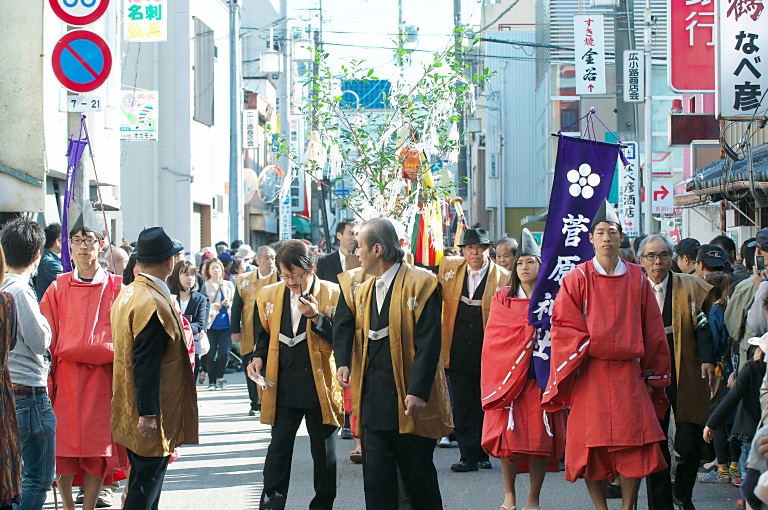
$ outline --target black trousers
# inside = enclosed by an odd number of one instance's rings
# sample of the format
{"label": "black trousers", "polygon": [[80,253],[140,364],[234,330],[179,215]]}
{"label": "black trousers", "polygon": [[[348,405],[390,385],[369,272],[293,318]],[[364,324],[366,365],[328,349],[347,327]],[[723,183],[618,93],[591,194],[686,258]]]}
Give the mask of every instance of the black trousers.
{"label": "black trousers", "polygon": [[246,374],[246,378],[247,387],[250,403],[250,408],[253,410],[257,410],[260,408],[258,390],[258,386],[251,378],[247,376],[247,368],[254,356],[253,352],[242,356],[242,362],[243,370]]}
{"label": "black trousers", "polygon": [[164,478],[170,457],[147,457],[139,456],[127,448],[127,455],[131,465],[131,469],[128,484],[128,493],[123,509],[128,510],[157,510]]}
{"label": "black trousers", "polygon": [[229,358],[229,353],[231,346],[231,330],[229,328],[220,330],[209,329],[207,332],[210,344],[210,350],[208,354],[207,369],[209,380],[209,384],[215,384],[217,380],[223,378]]}
{"label": "black trousers", "polygon": [[296,434],[303,418],[305,419],[310,442],[310,449],[313,460],[315,496],[310,503],[309,510],[331,510],[336,496],[336,484],[335,427],[323,424],[321,408],[303,409],[278,406],[276,410],[275,423],[271,432],[271,442],[268,448],[263,471],[264,483],[259,509],[268,510],[284,510],[289,487],[292,458]]}
{"label": "black trousers", "polygon": [[453,405],[454,430],[459,444],[461,459],[476,462],[489,460],[488,454],[483,450],[481,444],[484,414],[480,392],[480,375],[467,372],[449,369],[445,371],[452,389]]}
{"label": "black trousers", "polygon": [[[649,510],[674,510],[673,491],[676,498],[685,505],[690,504],[700,462],[703,442],[703,426],[686,422],[677,422],[674,445],[675,450],[680,456],[676,470],[674,489],[671,480],[669,468],[650,475],[646,478],[646,484]],[[660,423],[666,439],[660,444],[663,455],[669,466],[671,458],[667,440],[670,417],[669,411]]]}
{"label": "black trousers", "polygon": [[397,431],[376,431],[366,430],[362,437],[363,469],[366,510],[395,510],[399,509],[398,494],[398,466],[402,475],[402,480],[411,508],[421,510],[439,510],[443,508],[433,456],[436,440],[409,434],[401,434]]}

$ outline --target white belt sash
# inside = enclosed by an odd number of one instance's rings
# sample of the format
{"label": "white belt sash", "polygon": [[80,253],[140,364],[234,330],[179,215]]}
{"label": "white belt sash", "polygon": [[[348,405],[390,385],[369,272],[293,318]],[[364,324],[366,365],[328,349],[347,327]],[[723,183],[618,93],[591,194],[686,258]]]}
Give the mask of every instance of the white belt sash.
{"label": "white belt sash", "polygon": [[368,334],[368,338],[375,341],[384,339],[389,336],[389,327],[384,328],[377,331],[369,330]]}
{"label": "white belt sash", "polygon": [[279,334],[279,341],[287,346],[292,347],[298,344],[303,341],[307,339],[307,333],[305,332],[301,334],[294,337],[289,337],[283,334]]}
{"label": "white belt sash", "polygon": [[460,299],[464,303],[469,306],[480,307],[482,306],[482,300],[474,300],[462,295]]}
{"label": "white belt sash", "polygon": [[665,334],[667,334],[668,335],[673,333],[672,326],[666,326],[664,329]]}

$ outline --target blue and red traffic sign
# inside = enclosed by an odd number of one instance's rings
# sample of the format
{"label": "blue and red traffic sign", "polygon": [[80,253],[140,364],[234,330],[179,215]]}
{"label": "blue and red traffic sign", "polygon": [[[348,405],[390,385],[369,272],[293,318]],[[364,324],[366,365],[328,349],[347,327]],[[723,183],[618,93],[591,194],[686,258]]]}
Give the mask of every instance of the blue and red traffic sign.
{"label": "blue and red traffic sign", "polygon": [[92,23],[96,21],[104,14],[107,9],[109,4],[109,0],[48,0],[51,8],[58,18],[70,25],[77,26],[84,26]]}
{"label": "blue and red traffic sign", "polygon": [[112,64],[111,52],[107,44],[101,37],[94,33],[86,30],[75,30],[67,33],[56,43],[52,56],[52,64],[54,73],[61,84],[71,91],[80,93],[91,92],[103,84],[109,76]]}

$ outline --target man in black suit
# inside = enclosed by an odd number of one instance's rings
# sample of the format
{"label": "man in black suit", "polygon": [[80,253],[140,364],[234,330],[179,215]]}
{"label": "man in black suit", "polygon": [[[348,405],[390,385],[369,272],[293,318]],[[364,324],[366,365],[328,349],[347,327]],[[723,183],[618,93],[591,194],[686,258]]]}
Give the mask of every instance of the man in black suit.
{"label": "man in black suit", "polygon": [[347,270],[346,263],[347,258],[352,256],[355,243],[357,242],[358,232],[359,225],[354,218],[348,218],[338,222],[336,228],[336,237],[339,242],[339,250],[330,253],[318,259],[317,264],[316,274],[318,278],[324,280],[338,284],[338,274]]}
{"label": "man in black suit", "polygon": [[[338,222],[336,226],[336,237],[339,243],[339,250],[331,252],[318,259],[316,265],[316,274],[319,279],[339,284],[338,275],[347,270],[347,258],[356,256],[353,255],[357,242],[359,226],[354,218],[347,218]],[[350,428],[350,415],[345,412],[345,423],[338,435],[343,439],[352,439],[352,434]]]}

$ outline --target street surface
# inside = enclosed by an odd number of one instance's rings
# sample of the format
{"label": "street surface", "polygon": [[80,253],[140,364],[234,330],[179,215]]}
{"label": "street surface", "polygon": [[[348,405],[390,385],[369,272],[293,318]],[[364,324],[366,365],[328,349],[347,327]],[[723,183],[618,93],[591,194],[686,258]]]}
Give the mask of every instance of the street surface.
{"label": "street surface", "polygon": [[[198,399],[200,418],[200,445],[182,447],[179,459],[170,466],[165,479],[160,505],[161,510],[233,510],[257,508],[262,486],[261,472],[270,438],[269,427],[260,424],[258,417],[249,417],[244,375],[227,373],[228,387],[225,391],[208,391],[206,386],[198,385]],[[437,448],[434,455],[445,509],[474,509],[497,510],[503,499],[503,485],[498,460],[492,459],[493,469],[461,474],[451,472],[450,465],[459,460],[458,448],[444,449]],[[364,510],[362,466],[350,463],[347,453],[355,447],[353,441],[337,439],[336,444],[338,462],[338,493],[334,509],[342,510]],[[549,473],[544,484],[541,503],[544,510],[589,510],[593,508],[583,482],[572,484],[566,481],[562,473]],[[306,509],[314,493],[312,483],[312,464],[306,430],[302,427],[297,437],[287,509]],[[729,484],[696,484],[693,502],[698,510],[720,510],[734,508],[739,490]],[[528,489],[528,476],[522,474],[518,479],[518,500],[524,504]],[[638,508],[647,509],[643,483]],[[54,509],[53,497],[50,492],[45,510]],[[611,510],[620,508],[620,500],[609,500]],[[120,492],[115,495],[113,508],[120,508]]]}

